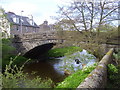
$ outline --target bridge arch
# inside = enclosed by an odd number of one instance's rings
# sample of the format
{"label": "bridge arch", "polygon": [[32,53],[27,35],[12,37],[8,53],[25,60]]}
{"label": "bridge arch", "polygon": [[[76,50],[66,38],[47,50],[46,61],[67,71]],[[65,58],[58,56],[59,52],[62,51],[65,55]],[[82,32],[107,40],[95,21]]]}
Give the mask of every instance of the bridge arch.
{"label": "bridge arch", "polygon": [[55,44],[56,43],[60,44],[58,43],[63,43],[63,39],[58,38],[56,32],[51,31],[53,32],[51,32],[45,32],[35,33],[31,33],[19,35],[15,35],[13,39],[12,38],[12,43],[13,45],[16,49],[17,53],[21,53],[21,55],[23,55],[27,57],[29,56],[28,53],[33,52],[34,50],[38,50],[35,48],[38,48],[43,47],[39,45],[44,45],[42,46],[47,45],[54,43]]}
{"label": "bridge arch", "polygon": [[53,48],[54,45],[56,45],[56,43],[48,43],[46,44],[40,45],[35,47],[24,54],[23,56],[27,58],[35,59],[39,59],[44,58],[44,55],[52,48]]}

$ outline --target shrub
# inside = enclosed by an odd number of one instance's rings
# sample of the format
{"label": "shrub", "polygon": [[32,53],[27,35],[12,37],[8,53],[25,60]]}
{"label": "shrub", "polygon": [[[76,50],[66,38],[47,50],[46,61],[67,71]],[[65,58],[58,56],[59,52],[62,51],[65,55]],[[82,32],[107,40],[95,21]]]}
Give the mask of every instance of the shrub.
{"label": "shrub", "polygon": [[25,62],[21,67],[18,68],[15,64],[14,66],[12,65],[15,59],[13,60],[11,60],[8,66],[7,64],[6,67],[4,74],[0,74],[0,75],[2,78],[2,87],[5,88],[50,88],[52,83],[53,82],[49,79],[45,80],[43,80],[39,77],[33,78],[35,79],[30,79],[28,78],[28,74],[27,73],[23,73],[23,70],[22,70],[24,66]]}
{"label": "shrub", "polygon": [[109,64],[108,67],[108,81],[107,88],[120,88],[120,65],[116,66],[112,65],[114,64]]}
{"label": "shrub", "polygon": [[11,60],[15,58],[16,59],[13,63],[13,65],[18,65],[19,66],[23,64],[23,62],[24,64],[27,59],[28,58],[23,57],[18,55],[17,57],[14,55],[6,55],[6,56],[2,61],[2,68],[4,69],[6,65],[8,65]]}
{"label": "shrub", "polygon": [[2,39],[2,58],[6,57],[6,56],[11,54],[13,50],[14,52],[15,48],[11,46],[11,41],[8,39]]}
{"label": "shrub", "polygon": [[2,52],[2,59],[1,59],[3,66],[4,69],[6,63],[7,64],[8,64],[10,60],[8,59],[12,54],[12,53],[15,49],[15,48],[11,46],[11,43],[9,39],[4,39],[3,37],[2,42],[1,44],[0,42],[1,46],[0,44],[1,48],[0,49],[3,49],[1,50]]}

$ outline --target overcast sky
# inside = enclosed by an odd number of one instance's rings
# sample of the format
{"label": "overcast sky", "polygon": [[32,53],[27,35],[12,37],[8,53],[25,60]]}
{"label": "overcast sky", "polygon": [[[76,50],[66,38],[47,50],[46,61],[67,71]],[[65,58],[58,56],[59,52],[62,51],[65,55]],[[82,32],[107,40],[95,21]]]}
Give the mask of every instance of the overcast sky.
{"label": "overcast sky", "polygon": [[54,16],[56,13],[58,9],[57,6],[63,4],[64,4],[69,1],[71,0],[0,0],[0,7],[1,5],[3,9],[4,8],[6,12],[10,11],[15,13],[19,15],[21,15],[21,14],[22,9],[24,12],[22,14],[24,16],[33,15],[34,19],[34,20],[38,25],[43,23],[44,20],[48,20],[49,24],[54,23],[54,22],[53,18],[52,20],[50,16]]}

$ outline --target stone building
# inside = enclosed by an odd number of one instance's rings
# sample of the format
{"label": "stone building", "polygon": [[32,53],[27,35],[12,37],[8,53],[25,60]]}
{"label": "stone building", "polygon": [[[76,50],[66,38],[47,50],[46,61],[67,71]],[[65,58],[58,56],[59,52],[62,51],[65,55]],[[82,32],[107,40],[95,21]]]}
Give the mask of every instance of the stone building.
{"label": "stone building", "polygon": [[52,24],[48,24],[48,21],[45,20],[43,23],[44,24],[39,25],[40,29],[40,31],[49,31],[54,30],[54,25]]}
{"label": "stone building", "polygon": [[12,35],[19,34],[30,33],[39,32],[39,26],[33,21],[33,17],[31,15],[31,18],[23,16],[17,15],[15,13],[11,12],[4,13],[6,14],[6,17],[10,23],[9,27],[10,25],[9,30],[10,28],[10,34]]}

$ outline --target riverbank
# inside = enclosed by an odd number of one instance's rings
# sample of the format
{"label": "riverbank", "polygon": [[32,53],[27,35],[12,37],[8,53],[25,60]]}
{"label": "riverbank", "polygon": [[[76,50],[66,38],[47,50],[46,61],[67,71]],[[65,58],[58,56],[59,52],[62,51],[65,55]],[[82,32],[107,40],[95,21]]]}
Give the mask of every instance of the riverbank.
{"label": "riverbank", "polygon": [[52,49],[48,51],[47,56],[50,57],[56,57],[54,58],[59,57],[64,57],[62,56],[73,54],[75,52],[84,50],[82,48],[75,46],[68,46],[70,47],[57,48]]}
{"label": "riverbank", "polygon": [[65,79],[65,80],[59,83],[58,84],[55,88],[77,88],[77,87],[88,75],[92,70],[94,70],[97,64],[94,64],[94,65],[87,67],[82,70],[79,70],[74,73],[66,78]]}
{"label": "riverbank", "polygon": [[[75,68],[80,69],[80,68],[82,64],[76,64],[76,62],[74,61],[74,59],[72,60],[72,62],[70,60],[66,61],[66,63],[67,65],[64,66],[64,60],[65,58],[63,60],[62,59],[60,61],[63,61],[63,62],[56,62],[56,60],[52,60],[53,61],[56,63],[54,64],[51,62],[51,60],[50,60],[50,63],[48,63],[49,60],[46,60],[42,62],[40,61],[39,62],[28,63],[29,66],[28,69],[30,70],[30,72],[26,72],[26,73],[29,73],[29,75],[31,75],[32,72],[32,70],[33,72],[35,71],[37,73],[36,76],[31,79],[31,82],[33,80],[34,81],[35,79],[36,83],[38,82],[36,80],[40,80],[40,79],[43,79],[46,78],[46,77],[49,78],[48,80],[48,82],[50,82],[50,83],[47,84],[49,85],[50,88],[52,87],[50,85],[51,84],[51,81],[53,82],[52,78],[47,77],[49,75],[55,77],[53,78],[54,80],[58,80],[57,83],[63,81],[63,79],[60,80],[57,79],[60,78],[60,72],[58,71],[58,69],[56,70],[56,68],[58,68],[61,69],[60,67],[61,67],[60,65],[63,65],[62,67],[62,74],[61,74],[61,78],[63,78],[64,77],[64,70],[65,68],[67,69],[66,66],[70,69],[70,68],[73,69],[73,65],[77,65],[79,68],[76,67]],[[63,57],[64,56],[65,57],[65,56],[71,56],[74,55],[75,52],[79,52],[77,54],[80,54],[81,51],[83,51],[83,49],[80,48],[80,47],[76,47],[76,46],[64,47],[64,48],[56,48],[56,49],[53,49],[48,52],[50,54],[48,55],[49,57],[55,57],[56,58],[56,57]],[[34,86],[34,83],[32,83],[32,82],[31,83],[25,82],[26,84],[33,84],[32,86],[34,87],[37,87],[37,86]],[[40,72],[42,74],[42,76],[44,76],[44,78],[40,76],[37,72]],[[15,82],[19,81],[17,80],[17,76],[15,78],[14,77],[11,78],[15,79]],[[7,83],[5,81],[4,85],[6,85],[6,84],[10,84],[11,81]],[[12,86],[13,87],[15,86],[16,87],[17,87],[15,83],[11,84],[14,85],[14,86]],[[44,67],[37,67],[37,66],[44,66]],[[16,75],[19,75],[19,74],[17,74],[17,73],[19,73],[19,72],[16,72]],[[14,75],[12,75],[12,73],[9,73],[10,75],[14,76]],[[40,77],[40,79],[37,79],[38,76]],[[4,80],[7,80],[7,78],[4,77],[5,79]],[[20,61],[21,63],[22,61],[18,60],[18,62]],[[75,56],[78,56],[78,55],[75,55]],[[16,63],[16,64],[19,64],[19,63]],[[8,77],[11,77],[8,75]],[[49,81],[50,78],[51,81]],[[67,59],[68,57],[66,57]],[[33,59],[32,61],[34,61]],[[35,65],[33,65],[34,63]],[[22,71],[20,73],[24,71]],[[53,73],[51,73],[53,71]],[[40,81],[38,81],[40,83]],[[30,87],[30,85],[28,85]],[[43,87],[44,89],[45,87]],[[46,65],[45,65],[46,62]],[[60,63],[63,63],[63,64]],[[12,69],[12,68],[9,68]],[[33,68],[33,69],[30,69]],[[25,65],[25,66],[27,66]],[[59,65],[57,66],[57,65]],[[47,70],[49,70],[47,71]],[[30,76],[30,77],[32,77]],[[44,85],[44,83],[43,84]],[[38,85],[36,84],[36,85]],[[53,84],[53,85],[55,85]],[[80,56],[80,55],[79,55]],[[73,57],[74,57],[74,56]],[[17,59],[17,58],[16,58]],[[42,63],[42,64],[41,64]],[[52,63],[52,64],[51,64]],[[68,66],[69,66],[69,67]],[[14,68],[14,67],[13,68]],[[75,71],[74,71],[75,72]],[[48,74],[49,73],[49,74]],[[22,74],[21,74],[22,75]],[[24,76],[24,75],[23,75]],[[28,76],[27,76],[28,77]],[[8,81],[9,81],[9,80]],[[47,81],[47,80],[46,81]],[[46,83],[46,82],[45,82]],[[14,85],[15,84],[15,85]],[[5,86],[6,87],[6,86]],[[26,88],[26,87],[25,87]]]}

